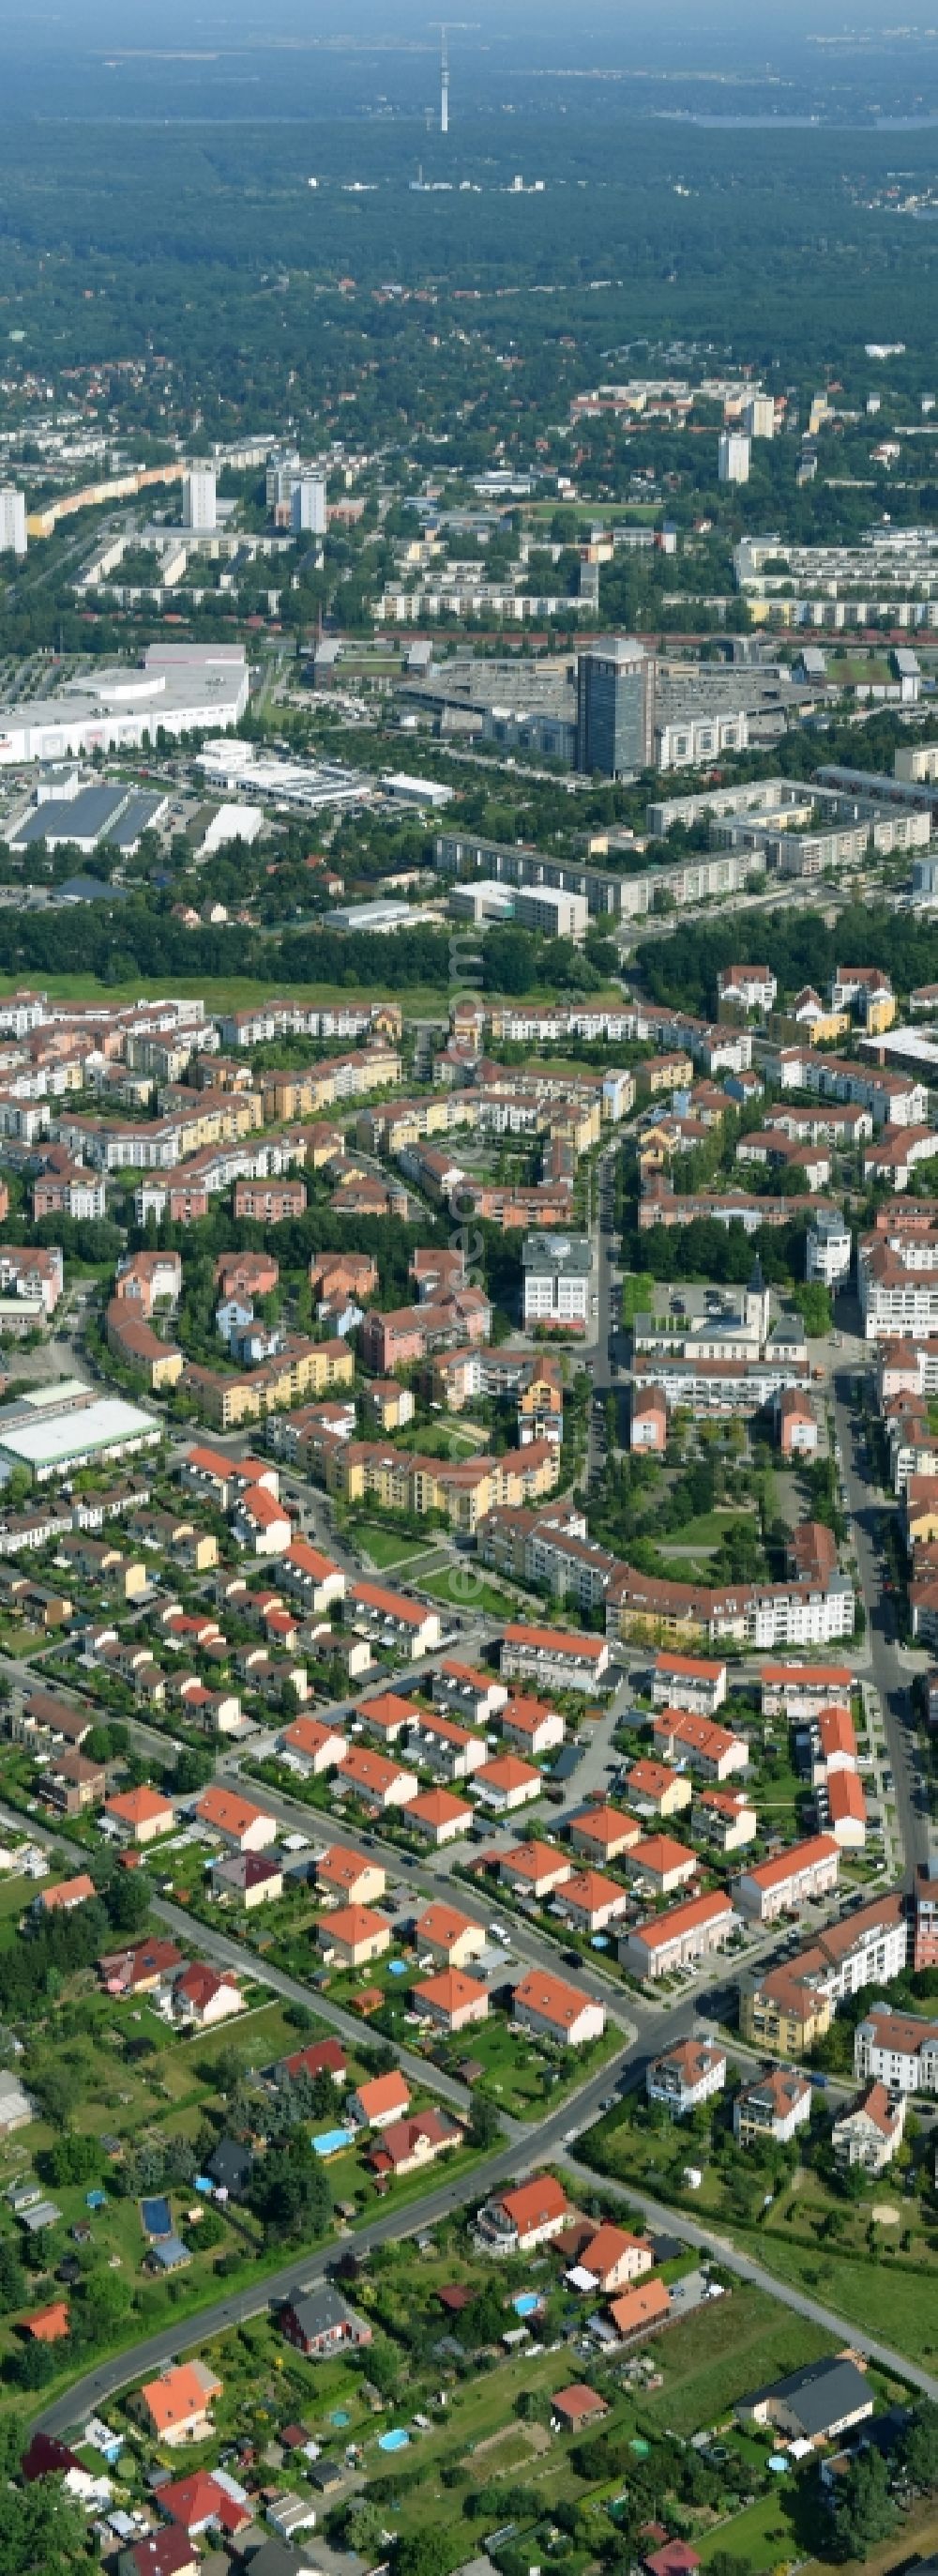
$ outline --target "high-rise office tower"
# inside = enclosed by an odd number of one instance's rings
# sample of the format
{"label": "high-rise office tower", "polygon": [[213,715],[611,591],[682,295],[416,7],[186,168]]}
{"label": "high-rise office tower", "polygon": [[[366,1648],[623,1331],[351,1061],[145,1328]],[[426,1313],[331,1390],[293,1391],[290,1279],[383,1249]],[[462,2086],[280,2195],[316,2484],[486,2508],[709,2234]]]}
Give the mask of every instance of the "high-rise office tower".
{"label": "high-rise office tower", "polygon": [[602,639],[577,655],[576,769],[582,773],[613,777],[633,775],[652,765],[654,746],[655,665],[653,656],[636,639],[612,637]]}
{"label": "high-rise office tower", "polygon": [[217,525],[216,492],[216,477],[214,468],[205,464],[191,467],[183,481],[183,526],[194,533],[213,533]]}
{"label": "high-rise office tower", "polygon": [[0,490],[0,553],[13,552],[18,555],[25,555],[27,548],[26,511],[24,495],[13,487],[5,487]]}

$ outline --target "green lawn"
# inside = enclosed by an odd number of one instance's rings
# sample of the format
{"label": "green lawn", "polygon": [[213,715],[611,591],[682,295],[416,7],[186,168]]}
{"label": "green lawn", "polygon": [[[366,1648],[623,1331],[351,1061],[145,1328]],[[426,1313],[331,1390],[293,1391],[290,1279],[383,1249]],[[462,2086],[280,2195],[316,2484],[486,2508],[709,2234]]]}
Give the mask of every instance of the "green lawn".
{"label": "green lawn", "polygon": [[663,2387],[642,2397],[642,2408],[657,2422],[681,2436],[721,2423],[744,2393],[825,2355],[835,2348],[831,2336],[777,2304],[768,2294],[748,2284],[738,2283],[718,2302],[709,2302],[663,2334],[654,2345],[656,2363],[663,2372]]}
{"label": "green lawn", "polygon": [[388,1567],[424,1553],[430,1542],[409,1537],[374,1523],[358,1522],[352,1517],[347,1525],[356,1546],[362,1546],[379,1568]]}
{"label": "green lawn", "polygon": [[753,1521],[754,1515],[747,1507],[735,1508],[717,1508],[710,1512],[700,1514],[675,1530],[660,1533],[656,1543],[662,1551],[693,1546],[710,1547],[719,1546],[734,1523],[744,1520]]}
{"label": "green lawn", "polygon": [[447,1461],[465,1456],[478,1454],[487,1447],[489,1435],[485,1427],[472,1423],[467,1425],[458,1417],[454,1416],[442,1422],[412,1424],[396,1437],[395,1446],[411,1453]]}
{"label": "green lawn", "polygon": [[[160,997],[166,992],[167,978],[150,979],[139,975],[124,983],[105,984],[88,973],[42,973],[43,988],[56,998],[75,999],[106,997],[110,1003]],[[175,994],[204,999],[207,1013],[245,1008],[270,1000],[271,982],[249,978],[175,977],[170,978]],[[415,985],[394,992],[405,1019],[448,1019],[450,988]],[[350,1000],[373,998],[347,986],[337,986],[327,982],[296,985],[278,978],[273,989],[285,998],[298,997],[309,1003],[348,1004]],[[525,995],[526,1004],[549,1006],[557,1002],[556,990],[545,988]],[[621,991],[611,986],[589,998],[600,1007],[605,1003],[621,1004]],[[12,992],[22,981],[22,977],[0,976],[0,993]]]}
{"label": "green lawn", "polygon": [[[694,2212],[784,2281],[860,2326],[868,2322],[874,2302],[878,2329],[897,2350],[927,2364],[938,2354],[938,2255],[927,2202],[904,2196],[901,2171],[870,2184],[858,2203],[851,2205],[829,2189],[813,2168],[800,2168],[795,2184],[783,2182],[764,2224],[756,2215],[765,2178],[734,2161],[724,2172],[710,2145],[709,2120],[702,2131],[687,2123],[658,2127],[635,2097],[601,2120],[591,2132],[588,2150],[598,2169]],[[899,2211],[897,2225],[877,2227],[875,2254],[866,2243],[873,2209],[883,2203]],[[703,2184],[691,2201],[681,2187],[681,2174],[688,2158],[703,2166]],[[906,2226],[911,2230],[912,2245],[903,2253],[899,2240]]]}
{"label": "green lawn", "polygon": [[477,1578],[472,1567],[458,1567],[444,1573],[430,1576],[420,1587],[432,1598],[458,1610],[482,1611],[497,1619],[508,1620],[517,1615],[516,1604],[494,1584]]}
{"label": "green lawn", "polygon": [[644,1274],[627,1272],[623,1279],[621,1292],[622,1302],[622,1321],[626,1327],[630,1326],[637,1314],[654,1311],[656,1283],[650,1274]]}
{"label": "green lawn", "polygon": [[778,2479],[775,2491],[762,2496],[708,2533],[695,2535],[695,2544],[705,2567],[716,2553],[725,2551],[745,2563],[750,2576],[767,2576],[788,2555],[801,2556],[796,2521],[789,2509],[797,2494],[795,2482],[790,2476]]}
{"label": "green lawn", "polygon": [[[875,2316],[877,2332],[898,2350],[932,2367],[938,2350],[938,2268],[927,2234],[917,2234],[913,2252],[905,2256],[885,2251],[890,2236],[898,2243],[901,2227],[876,2231],[883,2250],[874,2261],[864,2244],[846,2253],[835,2245],[820,2245],[777,2230],[748,2229],[732,2226],[733,2239],[754,2254],[769,2271],[863,2327]],[[896,2199],[887,2177],[861,2206],[864,2229],[872,2206],[880,2200],[900,2207],[902,2221],[915,2206]]]}

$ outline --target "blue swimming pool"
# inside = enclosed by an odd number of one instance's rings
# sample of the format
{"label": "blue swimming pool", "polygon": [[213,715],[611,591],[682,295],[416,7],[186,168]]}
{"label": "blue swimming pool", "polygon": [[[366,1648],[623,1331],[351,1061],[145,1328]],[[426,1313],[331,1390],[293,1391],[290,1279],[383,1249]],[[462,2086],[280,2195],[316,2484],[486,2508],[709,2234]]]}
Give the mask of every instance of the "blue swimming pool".
{"label": "blue swimming pool", "polygon": [[339,2126],[314,2136],[311,2142],[315,2153],[321,2157],[328,2157],[342,2151],[352,2143],[354,2132],[343,2126]]}
{"label": "blue swimming pool", "polygon": [[169,2201],[164,2196],[143,2198],[140,2204],[143,2228],[146,2234],[153,2239],[170,2236],[172,2229],[172,2221]]}
{"label": "blue swimming pool", "polygon": [[379,2437],[378,2446],[383,2452],[396,2452],[408,2446],[410,2438],[408,2431],[403,2428],[396,2428]]}
{"label": "blue swimming pool", "polygon": [[521,2293],[514,2297],[511,2304],[516,2314],[520,2317],[525,2317],[536,2311],[540,2304],[539,2296],[535,2293]]}
{"label": "blue swimming pool", "polygon": [[407,1963],[403,1960],[395,1960],[393,1959],[388,1962],[388,1973],[397,1977],[402,1976],[407,1974]]}

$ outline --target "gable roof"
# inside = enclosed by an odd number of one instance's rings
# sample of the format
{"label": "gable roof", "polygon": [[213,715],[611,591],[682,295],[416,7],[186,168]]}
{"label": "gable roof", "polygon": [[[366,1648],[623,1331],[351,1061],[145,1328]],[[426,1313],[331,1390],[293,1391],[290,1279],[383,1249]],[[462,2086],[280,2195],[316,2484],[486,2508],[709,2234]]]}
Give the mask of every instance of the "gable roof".
{"label": "gable roof", "polygon": [[222,2383],[201,2365],[184,2363],[176,2365],[143,2386],[140,2393],[158,2435],[179,2426],[193,2416],[203,2416],[213,2395],[220,2393]]}

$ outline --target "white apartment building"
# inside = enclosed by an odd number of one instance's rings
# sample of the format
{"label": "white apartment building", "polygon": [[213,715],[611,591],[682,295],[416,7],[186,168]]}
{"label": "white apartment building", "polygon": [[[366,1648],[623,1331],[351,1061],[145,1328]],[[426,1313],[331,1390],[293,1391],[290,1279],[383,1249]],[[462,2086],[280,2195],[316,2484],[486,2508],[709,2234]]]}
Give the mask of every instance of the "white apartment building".
{"label": "white apartment building", "polygon": [[858,1287],[865,1339],[869,1342],[888,1340],[926,1341],[938,1333],[938,1269],[930,1273],[913,1266],[904,1256],[914,1248],[910,1245],[901,1254],[879,1236],[860,1244],[858,1255]]}
{"label": "white apartment building", "polygon": [[628,1971],[642,1980],[653,1981],[676,1970],[693,1967],[712,1952],[723,1948],[738,1925],[738,1916],[728,1896],[719,1891],[684,1901],[642,1924],[628,1929],[619,1941],[619,1959]]}
{"label": "white apartment building", "polygon": [[309,533],[322,538],[326,534],[327,520],[326,483],[324,477],[301,471],[295,479],[291,478],[292,487],[290,493],[291,527],[298,533]]}
{"label": "white apartment building", "polygon": [[733,965],[721,970],[718,979],[718,998],[720,1003],[747,1010],[754,1009],[766,1011],[772,1009],[777,993],[777,980],[770,967],[757,965]]}
{"label": "white apartment building", "polygon": [[685,2116],[721,2091],[726,2081],[726,2052],[722,2047],[688,2038],[649,2063],[646,2069],[646,2095],[649,2100],[663,2104],[675,2118]]}
{"label": "white apartment building", "polygon": [[719,437],[718,454],[718,479],[721,484],[746,484],[749,478],[751,456],[750,437],[743,431],[726,431]]}
{"label": "white apartment building", "polygon": [[854,2040],[854,2074],[863,2079],[873,2079],[885,2085],[890,2094],[938,2093],[938,2024],[928,2023],[913,2015],[892,2012],[885,2001],[876,2001],[856,2029]]}
{"label": "white apartment building", "polygon": [[655,1709],[679,1709],[712,1719],[727,1696],[727,1668],[725,1662],[693,1657],[662,1649],[656,1656],[652,1684],[652,1701]]}
{"label": "white apartment building", "polygon": [[874,2178],[884,2171],[895,2155],[903,2139],[908,2096],[904,2094],[891,2095],[881,2083],[873,2082],[854,2106],[833,2123],[832,2142],[836,2162],[840,2171],[858,2166]]}
{"label": "white apartment building", "polygon": [[748,717],[744,708],[729,712],[695,716],[688,711],[655,724],[655,767],[661,770],[697,767],[705,760],[722,754],[741,751],[749,745]]}
{"label": "white apartment building", "polygon": [[503,1678],[528,1680],[550,1690],[582,1690],[588,1694],[602,1688],[611,1655],[606,1640],[581,1633],[517,1623],[506,1626],[500,1648],[499,1669]]}
{"label": "white apartment building", "polygon": [[840,1851],[833,1835],[819,1834],[801,1841],[777,1856],[741,1872],[732,1882],[733,1897],[745,1917],[765,1922],[830,1892],[838,1883]]}
{"label": "white apartment building", "polygon": [[26,508],[24,495],[13,487],[7,486],[0,489],[0,554],[11,552],[19,556],[25,555],[27,548]]}
{"label": "white apartment building", "polygon": [[813,2096],[811,2086],[806,2076],[789,2069],[776,2067],[754,2084],[741,2088],[733,2107],[734,2136],[744,2146],[766,2136],[778,2143],[789,2144],[799,2127],[809,2122]]}
{"label": "white apartment building", "polygon": [[806,1274],[809,1282],[818,1282],[831,1289],[849,1275],[852,1255],[850,1230],[838,1209],[815,1211],[808,1229],[806,1248]]}
{"label": "white apartment building", "polygon": [[519,925],[542,933],[551,938],[567,937],[579,941],[585,937],[589,919],[589,906],[585,896],[560,889],[542,886],[535,888],[519,888],[514,899],[514,917]]}
{"label": "white apartment building", "polygon": [[523,1319],[526,1330],[541,1322],[584,1331],[589,1320],[592,1273],[592,1248],[588,1235],[537,1234],[526,1237],[521,1251],[524,1278]]}
{"label": "white apartment building", "polygon": [[213,534],[217,526],[216,476],[214,468],[206,464],[192,467],[183,479],[183,505],[182,514],[184,527],[194,533]]}
{"label": "white apartment building", "polygon": [[756,438],[772,438],[775,433],[775,406],[773,396],[762,393],[754,393],[744,405],[742,417],[742,424],[746,435],[750,440]]}

